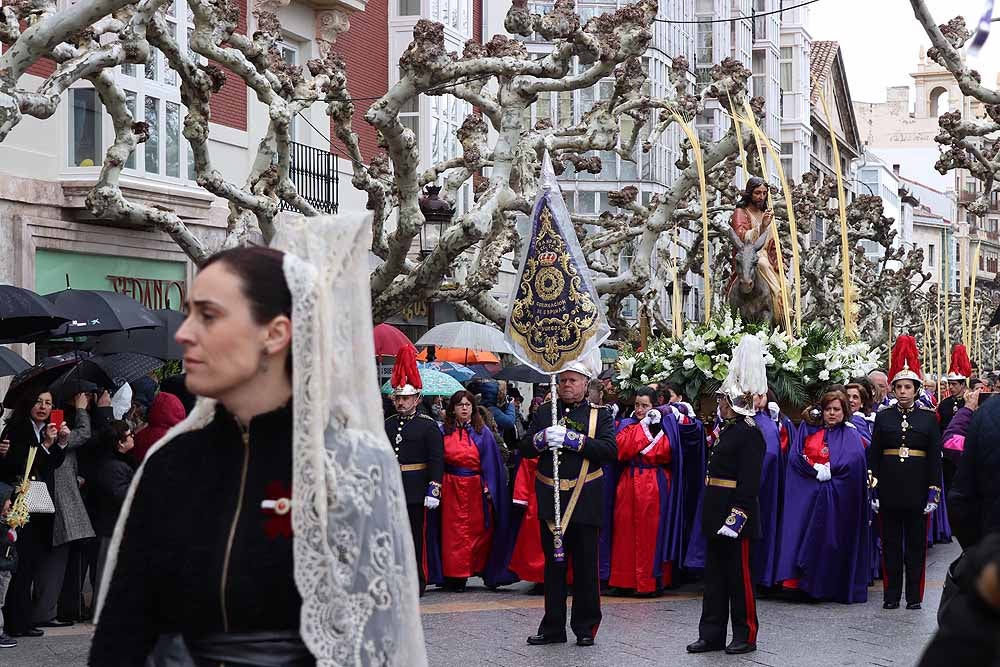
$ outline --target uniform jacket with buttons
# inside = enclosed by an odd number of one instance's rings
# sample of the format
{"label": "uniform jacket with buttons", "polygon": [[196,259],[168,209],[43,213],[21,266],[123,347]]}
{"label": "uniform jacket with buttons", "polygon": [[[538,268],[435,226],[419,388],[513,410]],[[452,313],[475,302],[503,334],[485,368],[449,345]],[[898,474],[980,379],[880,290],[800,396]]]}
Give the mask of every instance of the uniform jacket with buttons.
{"label": "uniform jacket with buttons", "polygon": [[[590,461],[588,475],[600,472],[603,464],[614,462],[618,459],[612,412],[606,408],[594,406],[598,414],[594,438],[586,437],[579,452],[564,448],[560,450],[559,480],[578,480],[585,459]],[[604,514],[604,485],[611,482],[602,476],[584,484],[571,520],[571,524],[602,526]],[[535,434],[552,425],[550,401],[539,407],[524,438],[520,441],[520,449],[525,458],[539,458],[537,473],[549,479],[553,478],[553,456],[547,448],[541,453],[536,449],[533,440]],[[559,420],[567,429],[586,435],[589,428],[592,406],[587,400],[568,406],[560,400],[557,405]],[[554,520],[554,489],[536,478],[535,486],[539,519],[549,521]],[[563,490],[560,495],[561,509],[565,515],[573,490]]]}
{"label": "uniform jacket with buttons", "polygon": [[443,438],[437,422],[432,418],[419,412],[408,418],[395,415],[385,420],[386,433],[390,443],[394,449],[400,466],[422,464],[426,466],[422,470],[401,472],[404,490],[407,504],[422,504],[432,482],[436,483],[440,489],[444,467],[444,451]]}
{"label": "uniform jacket with buttons", "polygon": [[[900,510],[922,510],[928,502],[929,487],[939,487],[941,482],[941,451],[939,426],[934,412],[921,408],[909,409],[904,412],[897,404],[882,410],[877,414],[873,430],[872,442],[868,450],[868,466],[877,481],[875,489],[881,508]],[[909,456],[887,455],[885,450],[899,450],[901,447],[911,450]],[[913,450],[926,455],[912,455]]]}
{"label": "uniform jacket with buttons", "polygon": [[763,461],[766,449],[764,438],[753,418],[740,416],[722,426],[720,438],[710,451],[707,469],[707,477],[736,482],[735,488],[707,485],[704,492],[702,512],[702,533],[708,539],[718,539],[718,532],[735,508],[748,516],[739,533],[741,537],[759,539],[762,534],[761,528],[759,495]]}

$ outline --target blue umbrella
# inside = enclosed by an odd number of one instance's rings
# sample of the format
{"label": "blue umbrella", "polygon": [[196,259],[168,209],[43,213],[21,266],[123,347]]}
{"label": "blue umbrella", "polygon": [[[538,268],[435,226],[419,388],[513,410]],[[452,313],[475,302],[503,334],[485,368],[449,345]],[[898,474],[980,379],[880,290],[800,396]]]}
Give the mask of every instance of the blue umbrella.
{"label": "blue umbrella", "polygon": [[467,382],[477,375],[476,371],[464,365],[447,361],[441,362],[436,361],[430,362],[418,363],[418,369],[427,369],[441,372],[462,383]]}
{"label": "blue umbrella", "polygon": [[[418,371],[422,381],[423,386],[422,393],[426,396],[445,396],[450,397],[455,393],[464,389],[462,385],[455,379],[441,372],[425,368],[419,368]],[[390,382],[386,382],[382,388],[382,393],[387,394],[391,394],[393,390]]]}

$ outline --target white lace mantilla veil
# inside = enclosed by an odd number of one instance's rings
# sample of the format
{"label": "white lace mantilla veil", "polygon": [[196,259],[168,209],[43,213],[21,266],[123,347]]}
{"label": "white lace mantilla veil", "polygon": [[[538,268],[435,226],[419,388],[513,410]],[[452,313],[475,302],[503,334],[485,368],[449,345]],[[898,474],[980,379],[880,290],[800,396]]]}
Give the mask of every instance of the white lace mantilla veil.
{"label": "white lace mantilla veil", "polygon": [[[369,214],[344,214],[314,218],[286,218],[271,245],[285,252],[284,271],[293,300],[293,485],[294,575],[302,600],[300,634],[320,667],[365,666],[424,667],[427,663],[419,606],[416,563],[398,464],[386,437],[375,364],[367,256],[371,243]],[[141,465],[129,490],[110,545],[97,607],[99,616],[113,572],[129,507],[143,471]],[[205,426],[214,416],[214,400],[200,399],[189,417],[154,446],[147,457],[180,433]]]}

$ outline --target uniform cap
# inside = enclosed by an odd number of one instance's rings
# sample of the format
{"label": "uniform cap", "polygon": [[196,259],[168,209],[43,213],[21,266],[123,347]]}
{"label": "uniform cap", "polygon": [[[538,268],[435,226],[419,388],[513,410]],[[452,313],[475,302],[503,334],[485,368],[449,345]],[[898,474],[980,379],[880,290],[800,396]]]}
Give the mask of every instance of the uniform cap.
{"label": "uniform cap", "polygon": [[919,357],[915,337],[907,335],[900,335],[894,345],[891,354],[891,360],[889,376],[892,385],[901,380],[912,380],[916,386],[922,385]]}
{"label": "uniform cap", "polygon": [[951,361],[948,374],[944,378],[949,381],[963,381],[968,379],[972,374],[971,363],[968,354],[966,346],[961,344],[956,344],[952,350]]}
{"label": "uniform cap", "polygon": [[416,350],[411,346],[403,346],[397,353],[395,362],[390,380],[394,395],[401,396],[408,396],[420,394],[422,389],[422,381],[416,363]]}

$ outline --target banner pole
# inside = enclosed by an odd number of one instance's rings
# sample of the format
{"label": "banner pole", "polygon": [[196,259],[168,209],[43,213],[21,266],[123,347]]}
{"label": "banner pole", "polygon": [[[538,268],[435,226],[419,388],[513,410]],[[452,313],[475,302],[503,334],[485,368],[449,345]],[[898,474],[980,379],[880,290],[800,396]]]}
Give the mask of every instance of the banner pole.
{"label": "banner pole", "polygon": [[[556,562],[563,562],[565,555],[562,541],[561,520],[561,507],[559,465],[559,448],[551,449],[553,460],[553,485],[554,507],[553,552],[553,557]],[[557,389],[557,375],[553,373],[550,377],[551,409],[551,420],[554,427],[558,422]]]}

